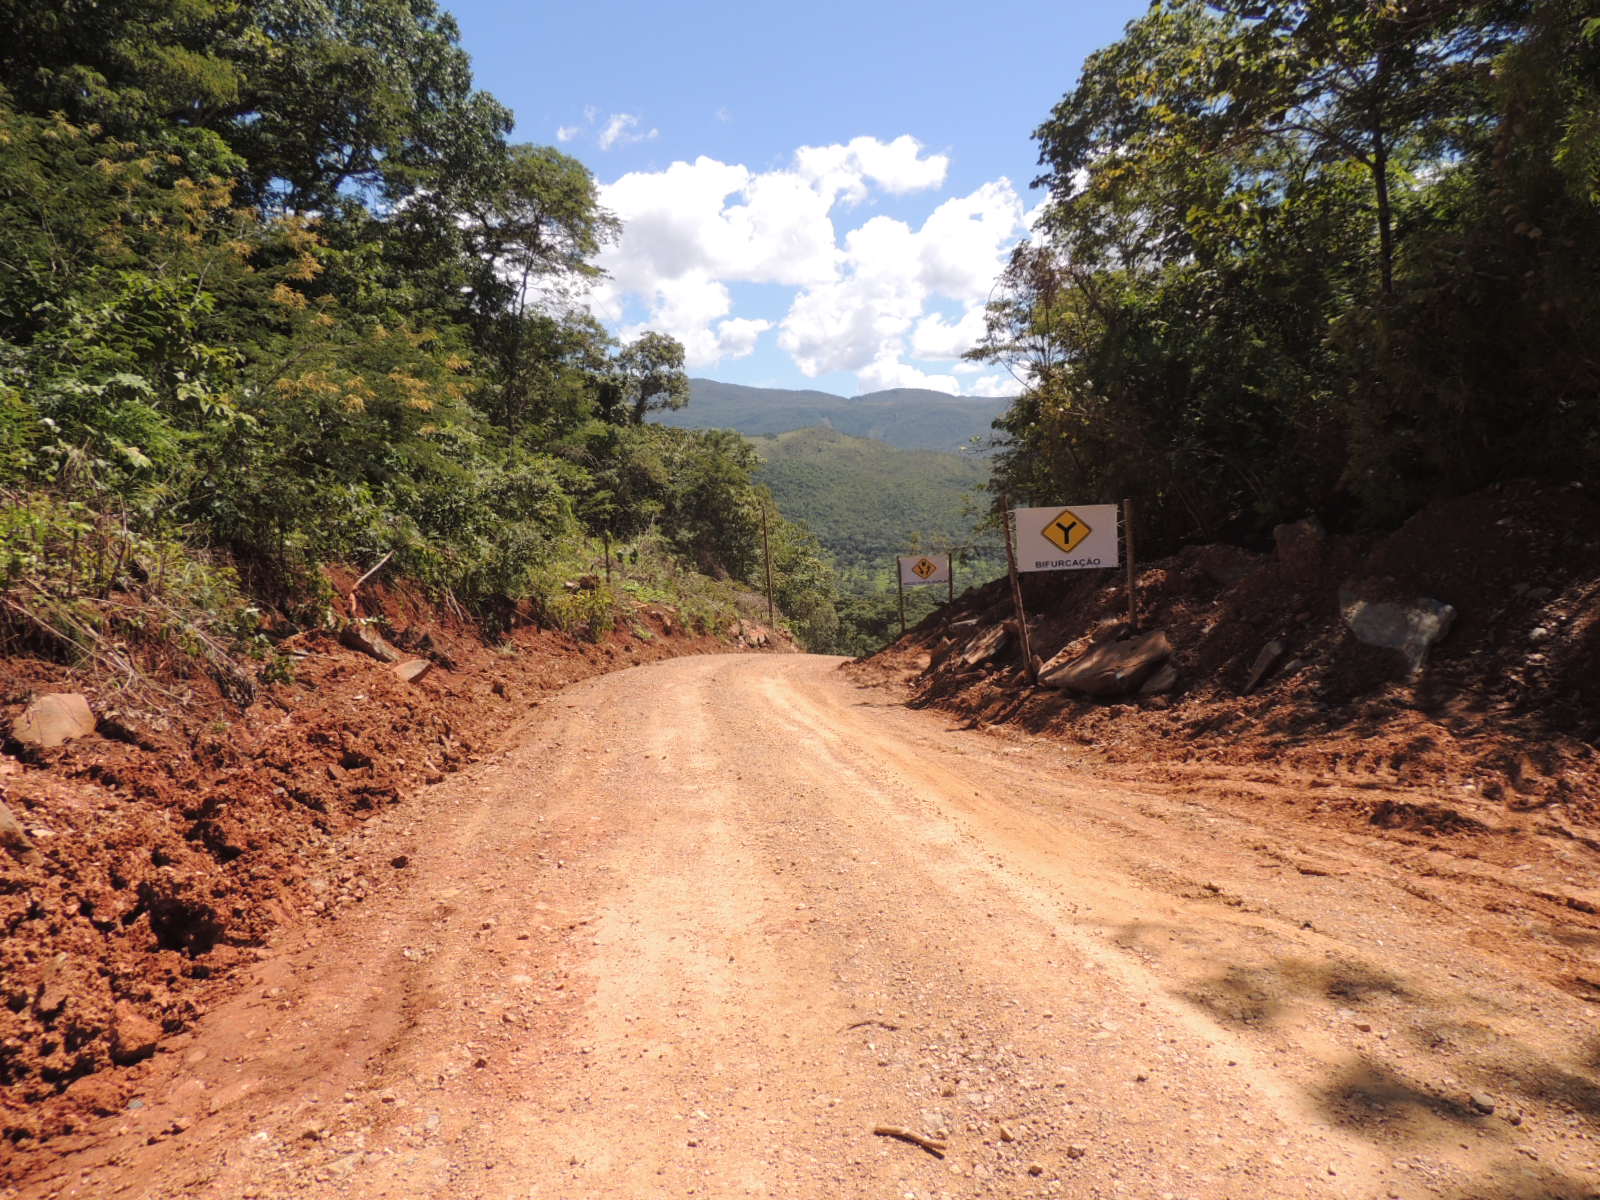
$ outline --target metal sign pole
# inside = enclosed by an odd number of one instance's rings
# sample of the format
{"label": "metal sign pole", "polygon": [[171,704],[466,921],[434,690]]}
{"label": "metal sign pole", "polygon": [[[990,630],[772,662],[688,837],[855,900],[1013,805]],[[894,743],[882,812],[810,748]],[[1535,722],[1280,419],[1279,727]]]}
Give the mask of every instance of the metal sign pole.
{"label": "metal sign pole", "polygon": [[1133,524],[1133,501],[1125,497],[1122,502],[1124,545],[1126,560],[1126,585],[1128,612],[1128,622],[1134,632],[1138,630],[1138,614],[1136,590],[1136,575]]}
{"label": "metal sign pole", "polygon": [[773,627],[775,623],[771,558],[768,534],[768,519],[765,502],[761,506],[763,546],[765,567],[765,574],[769,627]]}
{"label": "metal sign pole", "polygon": [[903,575],[900,561],[897,555],[895,562],[895,572],[897,581],[899,622],[900,634],[903,638],[906,631],[905,621],[904,584]]}
{"label": "metal sign pole", "polygon": [[1020,583],[1014,539],[1013,520],[1013,511],[1008,495],[1001,498],[1004,511],[1003,521],[1010,582],[1023,656],[1024,668],[1030,678],[1035,682],[1031,641]]}
{"label": "metal sign pole", "polygon": [[947,549],[947,575],[948,591],[947,604],[953,604],[954,594],[954,549]]}

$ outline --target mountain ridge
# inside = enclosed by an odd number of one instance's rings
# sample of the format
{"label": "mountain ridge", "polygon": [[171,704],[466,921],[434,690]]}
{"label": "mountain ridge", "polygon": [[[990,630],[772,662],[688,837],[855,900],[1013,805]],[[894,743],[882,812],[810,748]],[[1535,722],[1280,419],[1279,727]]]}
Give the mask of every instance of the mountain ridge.
{"label": "mountain ridge", "polygon": [[655,418],[663,424],[685,428],[730,428],[748,436],[771,435],[818,426],[836,429],[848,435],[878,440],[902,450],[935,450],[951,452],[971,449],[974,438],[988,438],[992,432],[992,422],[1010,406],[1009,398],[962,397],[925,389],[899,388],[848,397],[817,390],[762,388],[692,377],[690,403],[685,409],[661,413]]}

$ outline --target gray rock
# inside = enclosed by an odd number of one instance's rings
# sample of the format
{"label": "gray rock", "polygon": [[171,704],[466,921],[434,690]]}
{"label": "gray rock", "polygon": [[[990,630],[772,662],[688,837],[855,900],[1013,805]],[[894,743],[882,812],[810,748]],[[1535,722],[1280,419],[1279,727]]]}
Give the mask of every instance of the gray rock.
{"label": "gray rock", "polygon": [[1447,635],[1457,615],[1453,606],[1425,597],[1406,602],[1369,600],[1361,597],[1359,584],[1346,583],[1339,592],[1340,608],[1345,624],[1359,641],[1372,646],[1393,650],[1401,655],[1412,677],[1420,673],[1431,647]]}
{"label": "gray rock", "polygon": [[971,639],[961,657],[962,664],[969,667],[975,666],[997,655],[1005,645],[1010,635],[1004,623],[994,626]]}
{"label": "gray rock", "polygon": [[1173,689],[1178,684],[1178,672],[1169,660],[1155,671],[1139,688],[1139,696],[1144,697],[1153,697],[1163,695]]}
{"label": "gray rock", "polygon": [[1492,1115],[1496,1109],[1496,1105],[1493,1099],[1484,1093],[1478,1092],[1472,1094],[1469,1098],[1470,1105],[1478,1112],[1485,1115]]}
{"label": "gray rock", "polygon": [[1265,644],[1258,653],[1252,665],[1248,679],[1242,691],[1246,694],[1251,693],[1282,657],[1286,648],[1281,640],[1275,639]]}
{"label": "gray rock", "polygon": [[11,737],[24,745],[41,748],[53,748],[93,732],[96,727],[96,720],[85,697],[75,693],[61,693],[41,696],[28,705],[13,724]]}
{"label": "gray rock", "polygon": [[348,648],[364,653],[380,661],[388,663],[398,663],[405,656],[372,627],[357,623],[351,623],[345,627],[340,636],[340,642]]}
{"label": "gray rock", "polygon": [[1127,695],[1137,690],[1172,655],[1172,647],[1164,632],[1157,630],[1132,639],[1094,646],[1074,660],[1058,666],[1048,666],[1038,679],[1041,686],[1077,691],[1089,695],[1104,697]]}
{"label": "gray rock", "polygon": [[1115,641],[1122,640],[1134,632],[1133,628],[1124,621],[1118,621],[1100,626],[1090,636],[1090,644],[1096,646]]}

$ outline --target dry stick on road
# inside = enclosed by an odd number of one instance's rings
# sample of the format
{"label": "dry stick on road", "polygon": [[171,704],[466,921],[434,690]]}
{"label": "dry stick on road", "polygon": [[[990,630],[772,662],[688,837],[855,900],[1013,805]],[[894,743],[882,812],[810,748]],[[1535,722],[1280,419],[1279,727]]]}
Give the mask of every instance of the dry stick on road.
{"label": "dry stick on road", "polygon": [[916,1145],[937,1158],[943,1158],[948,1143],[927,1138],[905,1128],[896,1126],[880,1125],[873,1128],[874,1135],[894,1138]]}

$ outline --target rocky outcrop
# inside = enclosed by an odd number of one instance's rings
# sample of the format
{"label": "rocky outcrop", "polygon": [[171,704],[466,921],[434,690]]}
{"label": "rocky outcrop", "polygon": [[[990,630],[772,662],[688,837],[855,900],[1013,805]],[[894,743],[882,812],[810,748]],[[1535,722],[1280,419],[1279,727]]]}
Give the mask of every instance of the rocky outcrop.
{"label": "rocky outcrop", "polygon": [[1047,665],[1039,676],[1039,686],[1073,691],[1097,697],[1115,697],[1133,693],[1165,663],[1174,651],[1165,633],[1158,630],[1127,639],[1099,643],[1078,657],[1060,665]]}
{"label": "rocky outcrop", "polygon": [[1419,674],[1432,647],[1447,635],[1456,618],[1456,609],[1450,605],[1424,596],[1410,601],[1365,599],[1366,588],[1358,582],[1348,582],[1339,589],[1339,604],[1343,621],[1353,636],[1364,644],[1395,651],[1399,654],[1413,678]]}

